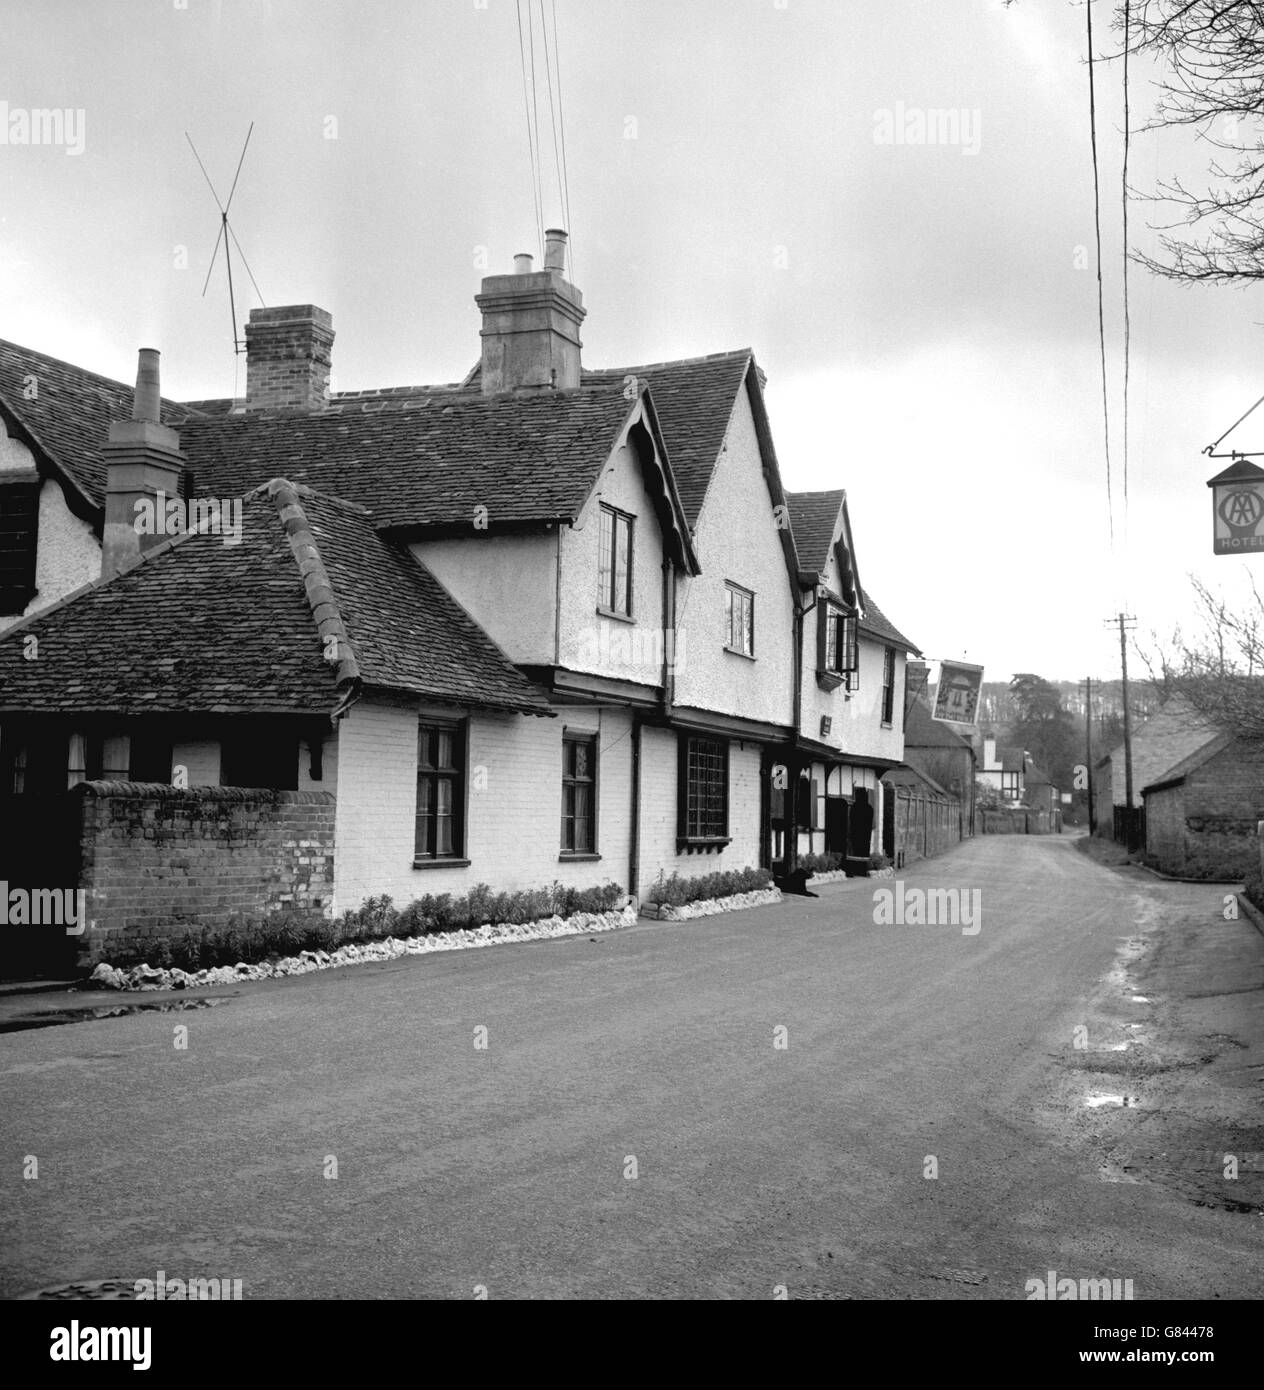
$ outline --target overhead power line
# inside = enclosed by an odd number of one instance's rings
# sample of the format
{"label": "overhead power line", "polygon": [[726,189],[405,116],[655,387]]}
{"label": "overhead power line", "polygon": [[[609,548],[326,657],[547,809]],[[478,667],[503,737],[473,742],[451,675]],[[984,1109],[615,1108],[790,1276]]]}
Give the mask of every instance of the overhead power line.
{"label": "overhead power line", "polygon": [[1092,16],[1092,0],[1087,0],[1085,7],[1087,22],[1090,133],[1093,175],[1097,289],[1102,391],[1102,402],[1109,534],[1112,552],[1114,548],[1114,527],[1107,370],[1102,262],[1101,207],[1097,137]]}

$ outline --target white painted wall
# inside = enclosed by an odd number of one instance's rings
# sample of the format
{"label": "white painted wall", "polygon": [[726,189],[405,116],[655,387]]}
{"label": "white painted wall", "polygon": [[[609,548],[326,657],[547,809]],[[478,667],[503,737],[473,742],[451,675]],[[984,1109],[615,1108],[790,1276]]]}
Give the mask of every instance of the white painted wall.
{"label": "white painted wall", "polygon": [[[881,720],[885,644],[861,634],[858,646],[860,662],[859,689],[849,693],[844,685],[825,691],[817,682],[817,612],[814,608],[805,617],[803,639],[803,679],[801,732],[807,737],[838,749],[841,756],[848,753],[901,761],[903,757],[903,720],[906,656],[896,649],[892,723],[886,727]],[[832,721],[830,734],[821,736],[821,716],[829,716]]]}
{"label": "white painted wall", "polygon": [[647,727],[642,730],[642,835],[640,849],[640,895],[646,895],[660,874],[693,877],[716,871],[759,866],[760,774],[761,751],[757,743],[732,740],[729,745],[729,832],[732,842],[721,851],[705,853],[677,853],[678,757],[677,731]]}
{"label": "white painted wall", "polygon": [[[695,542],[703,572],[693,579],[682,579],[678,593],[677,622],[686,643],[686,659],[678,664],[675,700],[679,706],[701,708],[784,725],[793,723],[793,602],[789,576],[761,463],[757,437],[748,397],[743,389],[738,398],[720,457],[698,521]],[[725,581],[733,581],[754,593],[754,660],[725,650]]]}
{"label": "white painted wall", "polygon": [[[400,908],[427,893],[463,893],[482,882],[499,892],[544,887],[556,880],[584,887],[615,881],[627,890],[630,811],[630,715],[623,711],[560,707],[556,719],[479,712],[470,717],[468,731],[467,867],[413,868],[418,710],[367,699],[354,706],[338,728],[335,912],[352,909],[369,897],[387,893]],[[598,734],[598,861],[559,860],[563,727],[590,729]]]}
{"label": "white painted wall", "polygon": [[187,783],[188,787],[205,786],[217,786],[221,784],[221,746],[218,740],[179,741],[173,744],[172,767],[183,766],[187,768]]}
{"label": "white painted wall", "polygon": [[[567,668],[654,686],[661,684],[663,649],[663,541],[658,521],[635,451],[623,442],[614,450],[575,527],[564,529],[561,535],[560,664]],[[601,514],[603,503],[633,516],[632,624],[598,614]]]}
{"label": "white painted wall", "polygon": [[558,539],[556,533],[525,536],[493,536],[471,530],[471,537],[414,542],[409,548],[514,663],[551,665],[554,661]]}

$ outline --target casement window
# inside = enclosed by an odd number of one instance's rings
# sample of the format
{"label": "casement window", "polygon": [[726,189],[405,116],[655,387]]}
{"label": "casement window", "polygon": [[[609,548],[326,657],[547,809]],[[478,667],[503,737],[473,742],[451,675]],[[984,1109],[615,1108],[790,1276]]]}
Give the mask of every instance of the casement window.
{"label": "casement window", "polygon": [[591,855],[596,853],[596,808],[597,740],[595,734],[563,733],[563,750],[561,826],[560,848],[563,855]]}
{"label": "casement window", "polygon": [[882,698],[882,722],[888,725],[893,724],[895,679],[895,649],[889,646],[884,649],[883,685]]}
{"label": "casement window", "polygon": [[729,650],[748,656],[753,656],[753,615],[754,593],[737,585],[726,581],[725,596],[725,628],[726,636],[725,645]]}
{"label": "casement window", "polygon": [[424,721],[419,728],[415,847],[415,860],[423,863],[462,858],[464,851],[465,740],[463,725]]}
{"label": "casement window", "polygon": [[1002,795],[1017,800],[1020,794],[1019,781],[1019,774],[1015,772],[1002,772]]}
{"label": "casement window", "polygon": [[849,691],[859,689],[858,616],[853,612],[847,612],[828,602],[821,602],[819,606],[818,633],[818,680],[831,689],[845,680]]}
{"label": "casement window", "polygon": [[681,735],[679,743],[679,769],[678,846],[723,847],[728,841],[729,746],[726,740],[703,736]]}
{"label": "casement window", "polygon": [[133,777],[131,767],[131,739],[127,734],[112,735],[90,732],[75,731],[70,734],[68,742],[66,785],[68,789],[87,781],[103,780],[112,781],[147,780]]}
{"label": "casement window", "polygon": [[633,517],[603,504],[600,510],[600,539],[598,608],[622,616],[632,616],[632,561]]}
{"label": "casement window", "polygon": [[21,615],[36,593],[35,583],[38,531],[39,479],[24,476],[15,480],[8,480],[0,473],[0,615]]}

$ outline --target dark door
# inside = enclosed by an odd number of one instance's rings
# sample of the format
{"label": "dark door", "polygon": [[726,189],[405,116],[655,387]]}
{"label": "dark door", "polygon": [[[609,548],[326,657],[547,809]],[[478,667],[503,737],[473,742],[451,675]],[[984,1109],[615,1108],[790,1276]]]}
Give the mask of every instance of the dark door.
{"label": "dark door", "polygon": [[82,934],[67,934],[65,923],[12,921],[18,914],[13,896],[15,889],[27,903],[26,918],[37,914],[32,908],[37,892],[45,903],[47,890],[52,890],[64,899],[64,891],[79,889],[82,795],[63,791],[0,796],[0,893],[4,893],[7,922],[0,926],[0,979],[69,978],[74,974]]}
{"label": "dark door", "polygon": [[854,801],[849,819],[850,829],[851,855],[858,858],[867,857],[870,853],[874,818],[874,814],[869,792],[866,788],[856,788],[854,795]]}
{"label": "dark door", "polygon": [[825,804],[825,849],[827,853],[848,854],[848,818],[849,802],[841,796],[827,796]]}

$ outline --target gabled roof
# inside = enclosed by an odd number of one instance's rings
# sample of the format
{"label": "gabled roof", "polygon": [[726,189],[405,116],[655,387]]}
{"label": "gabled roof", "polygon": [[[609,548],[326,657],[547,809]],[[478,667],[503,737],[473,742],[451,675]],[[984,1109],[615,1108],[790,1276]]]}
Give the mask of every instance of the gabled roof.
{"label": "gabled roof", "polygon": [[818,575],[826,573],[840,512],[845,504],[846,492],[841,489],[825,491],[803,492],[787,492],[786,499],[799,556],[805,572]]}
{"label": "gabled roof", "polygon": [[904,742],[906,748],[940,748],[959,752],[964,749],[974,755],[974,750],[971,743],[942,721],[934,719],[931,713],[920,700],[913,700],[905,715]]}
{"label": "gabled roof", "polygon": [[859,626],[861,633],[866,633],[894,646],[901,647],[917,656],[921,655],[920,649],[894,626],[866,591],[862,588],[861,592],[863,613]]}
{"label": "gabled roof", "polygon": [[[133,387],[21,346],[0,339],[0,415],[43,464],[69,483],[68,498],[71,506],[80,512],[103,509],[106,477],[102,447],[108,440],[110,422],[130,420],[133,401]],[[191,408],[164,399],[161,412],[162,423],[178,428],[196,414]]]}
{"label": "gabled roof", "polygon": [[629,377],[649,384],[669,450],[672,467],[690,528],[696,526],[739,392],[753,363],[753,354],[749,348],[712,355],[625,367],[583,371],[585,384],[621,384]]}
{"label": "gabled roof", "polygon": [[[113,579],[88,586],[0,634],[0,710],[29,712],[202,713],[340,712],[365,688],[397,691],[442,703],[548,714],[546,700],[409,551],[379,536],[365,510],[277,479],[244,497],[240,545],[209,533],[175,536]],[[38,637],[38,660],[23,660],[24,636]],[[325,660],[329,637],[337,637],[336,665]]]}
{"label": "gabled roof", "polygon": [[1141,795],[1181,784],[1189,774],[1226,749],[1234,742],[1234,735],[1225,733],[1213,736],[1201,747],[1172,766],[1161,776],[1141,789]]}
{"label": "gabled roof", "polygon": [[[618,439],[634,413],[643,411],[660,457],[667,455],[647,393],[628,398],[619,384],[572,391],[495,395],[434,392],[412,398],[416,408],[363,412],[254,412],[188,421],[181,432],[181,445],[189,460],[190,496],[238,497],[278,470],[294,481],[368,508],[378,529],[413,533],[471,533],[577,520]],[[679,500],[665,464],[658,479],[664,526],[679,560],[692,570],[697,568]]]}

